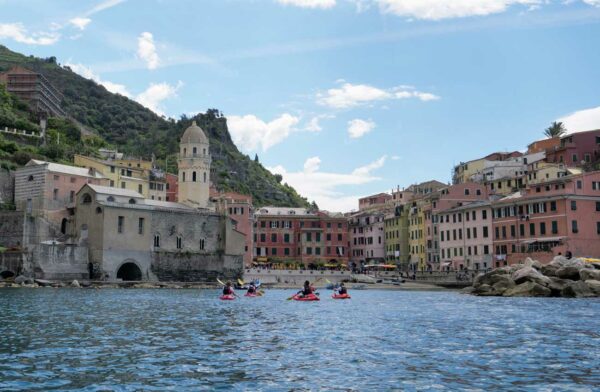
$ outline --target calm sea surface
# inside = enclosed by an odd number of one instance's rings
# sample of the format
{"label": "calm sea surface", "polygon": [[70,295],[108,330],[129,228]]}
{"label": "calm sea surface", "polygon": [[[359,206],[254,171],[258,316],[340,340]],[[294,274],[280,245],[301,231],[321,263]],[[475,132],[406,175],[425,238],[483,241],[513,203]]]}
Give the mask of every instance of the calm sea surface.
{"label": "calm sea surface", "polygon": [[232,390],[271,391],[333,390],[346,391],[400,390],[480,390],[484,391],[555,390],[600,391],[600,300],[478,298],[450,292],[353,291],[351,301],[331,301],[329,291],[322,291],[323,301],[310,303],[286,301],[291,291],[271,290],[263,298],[244,298],[234,301],[219,301],[217,290],[146,290],[0,289],[0,390],[86,390],[90,391],[185,390]]}

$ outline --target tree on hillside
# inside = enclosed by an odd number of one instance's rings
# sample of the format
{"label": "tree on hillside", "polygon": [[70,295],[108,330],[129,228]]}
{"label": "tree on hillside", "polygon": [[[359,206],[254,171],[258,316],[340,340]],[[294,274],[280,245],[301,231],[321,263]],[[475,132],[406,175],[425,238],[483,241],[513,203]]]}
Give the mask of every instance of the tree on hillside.
{"label": "tree on hillside", "polygon": [[567,130],[562,122],[558,122],[554,121],[544,132],[544,135],[548,137],[549,138],[559,137],[563,135],[567,132]]}

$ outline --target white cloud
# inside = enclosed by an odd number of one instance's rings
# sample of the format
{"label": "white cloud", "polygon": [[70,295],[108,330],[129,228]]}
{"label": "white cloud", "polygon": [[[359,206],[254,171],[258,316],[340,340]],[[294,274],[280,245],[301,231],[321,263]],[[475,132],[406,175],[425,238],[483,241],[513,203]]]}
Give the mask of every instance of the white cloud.
{"label": "white cloud", "polygon": [[20,43],[32,45],[51,45],[57,42],[61,35],[56,31],[50,32],[41,32],[29,34],[27,30],[22,23],[8,23],[4,24],[0,23],[0,39],[11,39]]}
{"label": "white cloud", "polygon": [[348,135],[352,138],[359,138],[370,132],[374,129],[376,124],[370,120],[367,121],[359,119],[354,119],[348,122]]}
{"label": "white cloud", "polygon": [[300,119],[286,112],[268,123],[253,115],[235,116],[227,116],[228,126],[235,144],[243,150],[248,151],[254,151],[260,148],[264,151],[281,142],[289,136],[294,130]]}
{"label": "white cloud", "polygon": [[312,132],[319,132],[323,129],[320,123],[320,120],[325,119],[330,119],[335,118],[335,115],[327,114],[322,114],[313,117],[309,120],[308,124],[303,128],[305,131]]}
{"label": "white cloud", "polygon": [[275,0],[279,3],[285,5],[290,5],[299,7],[304,8],[317,8],[326,9],[334,7],[336,4],[336,0]]}
{"label": "white cloud", "polygon": [[138,102],[149,109],[160,115],[164,115],[164,113],[161,105],[162,101],[172,98],[177,96],[177,91],[183,86],[183,82],[179,81],[175,86],[169,84],[165,82],[161,83],[151,83],[149,87],[143,92],[137,95],[135,99]]}
{"label": "white cloud", "polygon": [[137,54],[139,58],[146,62],[147,68],[152,70],[157,68],[159,63],[159,57],[156,51],[156,48],[152,34],[148,32],[143,32],[138,38],[138,45]]}
{"label": "white cloud", "polygon": [[82,64],[76,64],[68,62],[65,65],[67,66],[74,72],[85,78],[90,79],[103,86],[110,92],[115,93],[131,98],[131,95],[127,89],[124,85],[102,80],[99,75],[93,72],[92,69]]}
{"label": "white cloud", "polygon": [[69,22],[73,25],[81,30],[84,30],[91,21],[91,18],[77,17],[72,19]]}
{"label": "white cloud", "polygon": [[440,99],[440,97],[430,93],[415,90],[410,86],[400,86],[389,89],[382,89],[364,84],[354,85],[350,83],[344,82],[340,88],[333,88],[328,90],[325,94],[321,93],[317,94],[317,101],[319,104],[338,109],[344,109],[380,101],[395,99],[402,99],[415,98],[424,101],[428,101]]}
{"label": "white cloud", "polygon": [[281,165],[267,169],[276,174],[281,174],[284,181],[293,187],[310,200],[315,200],[321,209],[325,209],[331,211],[349,211],[357,208],[359,196],[345,194],[337,190],[338,187],[347,186],[356,186],[366,184],[381,179],[372,174],[373,170],[383,167],[386,157],[384,156],[377,160],[364,166],[357,168],[350,173],[333,173],[320,171],[320,167],[321,161],[319,157],[312,157],[307,159],[304,165],[304,170],[297,172],[289,172]]}
{"label": "white cloud", "polygon": [[[410,18],[433,20],[438,20],[450,18],[458,18],[474,16],[483,16],[506,11],[511,5],[524,5],[529,6],[542,4],[545,0],[376,0],[382,12]],[[593,2],[599,0],[584,0]]]}
{"label": "white cloud", "polygon": [[589,5],[593,6],[600,7],[600,0],[583,0],[583,2]]}
{"label": "white cloud", "polygon": [[106,0],[99,3],[87,12],[86,11],[85,16],[89,16],[102,11],[113,7],[119,4],[124,2],[126,0]]}
{"label": "white cloud", "polygon": [[392,156],[391,157],[392,160],[397,160],[401,159],[401,157],[397,155],[394,155]]}
{"label": "white cloud", "polygon": [[558,119],[557,121],[563,122],[564,125],[568,132],[569,133],[600,129],[600,106],[593,108],[577,111],[568,115]]}

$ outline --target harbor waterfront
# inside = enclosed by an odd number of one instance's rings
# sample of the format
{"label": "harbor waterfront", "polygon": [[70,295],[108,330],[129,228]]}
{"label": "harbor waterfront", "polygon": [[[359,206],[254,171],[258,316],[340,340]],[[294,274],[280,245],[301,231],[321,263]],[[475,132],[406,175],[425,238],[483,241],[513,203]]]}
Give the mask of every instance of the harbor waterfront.
{"label": "harbor waterfront", "polygon": [[321,290],[322,301],[314,303],[286,301],[292,290],[268,290],[264,297],[231,301],[218,301],[219,290],[119,290],[35,289],[0,289],[0,391],[48,390],[124,391],[143,390],[329,390],[361,391],[368,390],[572,390],[593,391],[600,383],[600,335],[600,303],[597,299],[523,298],[486,298],[461,295],[456,292],[352,291],[352,301],[335,301],[329,298],[330,291]]}

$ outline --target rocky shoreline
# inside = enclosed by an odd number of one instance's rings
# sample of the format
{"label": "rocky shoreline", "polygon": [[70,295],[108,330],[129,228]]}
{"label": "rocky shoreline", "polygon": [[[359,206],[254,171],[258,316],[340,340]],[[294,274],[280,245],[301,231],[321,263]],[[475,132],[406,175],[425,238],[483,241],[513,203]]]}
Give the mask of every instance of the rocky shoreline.
{"label": "rocky shoreline", "polygon": [[83,281],[74,280],[69,282],[35,279],[18,275],[14,280],[4,281],[0,281],[0,288],[4,287],[11,288],[66,288],[64,287],[77,288],[106,289],[113,288],[146,289],[213,289],[221,287],[217,283],[213,284],[197,282],[130,282],[132,281],[120,282],[93,281],[81,280]]}
{"label": "rocky shoreline", "polygon": [[523,263],[499,268],[483,274],[479,274],[475,279],[472,286],[465,289],[461,292],[481,296],[530,297],[560,297],[577,298],[596,297],[600,296],[600,263],[590,263],[580,259],[568,259],[562,256],[557,256],[548,264],[543,265],[538,261],[527,258]]}

